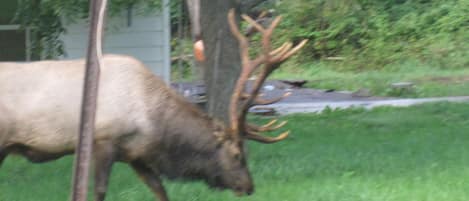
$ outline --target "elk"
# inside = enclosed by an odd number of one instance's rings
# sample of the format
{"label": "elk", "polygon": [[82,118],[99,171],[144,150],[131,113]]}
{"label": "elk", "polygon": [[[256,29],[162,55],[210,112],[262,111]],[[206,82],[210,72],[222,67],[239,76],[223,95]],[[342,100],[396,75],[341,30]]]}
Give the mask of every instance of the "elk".
{"label": "elk", "polygon": [[[255,59],[249,58],[249,41],[239,30],[235,22],[234,11],[230,10],[228,17],[230,28],[239,42],[242,62],[242,70],[232,95],[229,110],[229,123],[225,123],[209,116],[191,104],[171,89],[140,62],[132,57],[116,55],[104,55],[101,72],[94,142],[94,165],[95,183],[94,192],[96,201],[104,201],[113,162],[123,162],[129,164],[154,193],[160,201],[168,201],[168,197],[161,182],[161,178],[175,179],[204,180],[211,188],[230,189],[240,195],[253,193],[254,187],[247,164],[243,140],[252,140],[263,143],[276,143],[288,137],[288,131],[274,137],[263,136],[261,132],[276,130],[286,123],[276,124],[276,119],[262,126],[257,126],[246,122],[247,110],[254,105],[278,102],[282,97],[272,100],[263,100],[259,94],[262,84],[269,74],[304,45],[306,40],[294,47],[289,42],[271,51],[271,35],[281,18],[276,18],[270,27],[265,29],[246,16],[241,16],[262,34],[262,53]],[[76,147],[81,93],[84,77],[85,60],[73,60],[69,61],[43,61],[27,63],[0,62],[0,166],[7,154],[20,154],[35,163],[50,161],[74,152]],[[248,79],[256,71],[260,72],[252,88],[248,90],[245,86]]]}

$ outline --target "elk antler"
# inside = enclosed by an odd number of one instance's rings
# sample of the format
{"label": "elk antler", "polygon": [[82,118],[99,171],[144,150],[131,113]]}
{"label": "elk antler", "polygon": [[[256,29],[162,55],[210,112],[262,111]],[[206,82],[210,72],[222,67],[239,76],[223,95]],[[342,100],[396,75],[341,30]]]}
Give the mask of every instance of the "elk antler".
{"label": "elk antler", "polygon": [[[236,138],[242,133],[245,138],[265,143],[272,143],[280,141],[284,139],[288,136],[289,132],[285,132],[276,137],[269,137],[261,135],[260,132],[268,131],[272,131],[284,126],[286,122],[283,122],[276,126],[274,125],[277,120],[272,121],[262,126],[258,126],[246,123],[246,116],[250,107],[257,105],[262,105],[274,103],[289,95],[289,92],[280,97],[270,100],[265,100],[258,97],[260,89],[262,85],[270,73],[277,69],[281,64],[298,51],[306,44],[307,40],[303,40],[297,45],[293,47],[293,44],[289,42],[285,43],[275,50],[271,50],[271,38],[273,31],[280,21],[282,17],[276,17],[268,28],[265,28],[246,15],[240,16],[262,35],[261,43],[262,43],[262,53],[254,59],[251,59],[249,55],[249,40],[240,32],[236,23],[234,10],[232,8],[228,15],[228,21],[232,33],[238,41],[242,66],[240,76],[237,80],[231,100],[229,111],[230,117],[231,128]],[[256,71],[260,71],[258,76],[249,92],[246,92],[245,86],[249,77]]]}

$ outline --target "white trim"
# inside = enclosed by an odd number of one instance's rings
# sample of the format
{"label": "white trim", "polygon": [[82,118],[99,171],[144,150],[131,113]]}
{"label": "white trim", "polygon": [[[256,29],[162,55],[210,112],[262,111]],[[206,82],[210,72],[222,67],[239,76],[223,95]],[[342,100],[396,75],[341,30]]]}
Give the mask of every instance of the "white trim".
{"label": "white trim", "polygon": [[20,29],[20,25],[0,25],[0,31],[16,30]]}
{"label": "white trim", "polygon": [[162,7],[163,15],[163,25],[164,23],[163,34],[164,41],[163,48],[163,59],[164,57],[163,74],[164,80],[169,84],[171,80],[170,66],[171,64],[170,57],[171,59],[170,53],[171,49],[170,42],[171,38],[170,27],[170,5],[169,0],[162,0],[162,4],[163,8]]}

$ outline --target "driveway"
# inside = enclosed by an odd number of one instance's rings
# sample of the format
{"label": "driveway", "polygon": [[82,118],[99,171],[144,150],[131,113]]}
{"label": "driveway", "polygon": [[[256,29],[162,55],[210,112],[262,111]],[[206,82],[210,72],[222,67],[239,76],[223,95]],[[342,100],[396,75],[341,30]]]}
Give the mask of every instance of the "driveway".
{"label": "driveway", "polygon": [[451,102],[469,102],[469,96],[461,96],[459,97],[449,97],[427,98],[405,99],[398,99],[376,100],[357,100],[329,101],[299,102],[281,102],[273,104],[266,106],[259,106],[256,108],[266,110],[266,107],[274,109],[276,113],[283,115],[287,114],[300,113],[315,113],[322,112],[325,108],[336,109],[343,109],[355,107],[362,107],[368,109],[381,106],[405,107],[413,105],[431,102],[442,102],[446,101]]}
{"label": "driveway", "polygon": [[[265,113],[270,113],[274,112],[282,115],[296,113],[313,113],[322,112],[325,108],[336,109],[344,109],[354,107],[362,107],[368,109],[381,106],[403,107],[430,102],[441,102],[445,101],[454,102],[465,102],[469,101],[469,96],[449,97],[421,98],[405,98],[377,97],[371,96],[365,91],[352,92],[344,91],[324,90],[303,88],[275,80],[273,81],[268,81],[263,85],[262,93],[266,99],[278,97],[287,92],[291,92],[291,95],[274,104],[262,106],[256,106],[250,109],[252,112]],[[193,102],[200,102],[200,97],[205,96],[205,89],[202,83],[177,83],[172,86],[182,93]]]}

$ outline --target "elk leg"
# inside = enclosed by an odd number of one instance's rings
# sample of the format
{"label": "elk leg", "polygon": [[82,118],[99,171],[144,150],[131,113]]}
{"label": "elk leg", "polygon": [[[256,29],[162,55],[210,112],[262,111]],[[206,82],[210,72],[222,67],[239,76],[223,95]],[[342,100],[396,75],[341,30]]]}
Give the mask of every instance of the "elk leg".
{"label": "elk leg", "polygon": [[115,162],[114,152],[112,146],[113,145],[105,145],[96,143],[94,153],[94,160],[95,164],[94,166],[95,180],[94,191],[95,201],[104,201],[106,193],[108,187],[109,179],[113,163]]}
{"label": "elk leg", "polygon": [[8,146],[0,147],[0,167],[1,167],[4,160],[10,152],[11,150],[10,151],[10,146],[6,145]]}
{"label": "elk leg", "polygon": [[155,194],[157,198],[158,197],[159,201],[168,201],[168,198],[165,190],[160,179],[158,174],[157,174],[149,168],[147,167],[143,164],[137,161],[131,163],[132,168],[134,169],[139,176],[151,189]]}
{"label": "elk leg", "polygon": [[6,151],[1,149],[0,150],[0,167],[1,167],[3,162],[7,155]]}

